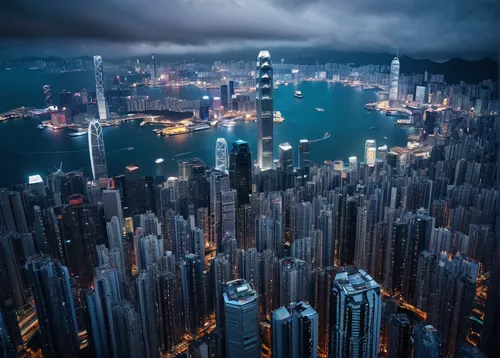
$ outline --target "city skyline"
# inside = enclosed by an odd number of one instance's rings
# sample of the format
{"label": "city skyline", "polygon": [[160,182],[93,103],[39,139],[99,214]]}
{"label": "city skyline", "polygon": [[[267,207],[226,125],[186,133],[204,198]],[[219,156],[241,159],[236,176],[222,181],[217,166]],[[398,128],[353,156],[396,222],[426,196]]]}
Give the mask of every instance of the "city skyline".
{"label": "city skyline", "polygon": [[[472,351],[495,358],[500,351],[495,335],[500,321],[497,297],[500,249],[495,230],[500,206],[498,152],[498,101],[495,83],[449,85],[440,73],[400,74],[398,57],[385,65],[350,66],[332,63],[294,67],[272,57],[269,51],[261,50],[251,68],[242,62],[233,66],[215,62],[213,72],[189,63],[165,72],[160,62],[141,69],[139,60],[133,64],[142,81],[129,85],[118,76],[112,79],[118,95],[110,96],[102,81],[102,57],[94,56],[96,95],[83,92],[60,91],[61,109],[48,107],[36,115],[49,117],[37,129],[86,135],[92,176],[88,178],[81,170],[64,173],[62,167],[44,177],[32,174],[26,183],[0,188],[0,279],[7,289],[0,291],[0,352],[7,358],[20,354],[53,358],[87,355],[102,358],[205,358],[318,357],[389,358],[414,354],[418,358],[434,355],[452,357]],[[404,146],[387,146],[384,127],[370,126],[359,145],[362,156],[331,160],[335,153],[321,153],[327,159],[316,164],[310,157],[331,134],[305,140],[300,128],[284,127],[286,136],[299,135],[300,140],[277,140],[276,135],[285,119],[275,108],[275,95],[283,91],[300,107],[312,92],[303,91],[305,98],[294,98],[293,91],[306,83],[316,84],[330,102],[346,86],[359,96],[361,91],[373,91],[375,100],[342,104],[356,106],[396,128],[411,128]],[[175,158],[177,175],[141,174],[138,164],[129,164],[120,175],[107,173],[112,153],[133,150],[130,146],[106,153],[103,127],[121,125],[137,119],[136,131],[150,130],[167,142],[194,132],[245,127],[257,144],[256,152],[238,136],[214,138],[208,151],[213,167],[199,158]],[[189,120],[171,120],[158,100],[143,102],[126,94],[130,88],[175,86],[201,78],[209,80],[210,92],[193,101]],[[350,137],[360,129],[356,125],[332,138]],[[311,113],[323,113],[326,109],[308,104]],[[39,86],[45,100],[49,88]],[[140,109],[129,110],[133,99]]]}

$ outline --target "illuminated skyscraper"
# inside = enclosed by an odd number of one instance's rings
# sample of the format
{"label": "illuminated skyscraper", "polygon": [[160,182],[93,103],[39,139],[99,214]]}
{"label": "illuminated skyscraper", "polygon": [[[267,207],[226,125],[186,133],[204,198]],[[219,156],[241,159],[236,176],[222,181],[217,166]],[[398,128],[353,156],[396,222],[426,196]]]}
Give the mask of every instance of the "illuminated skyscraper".
{"label": "illuminated skyscraper", "polygon": [[234,142],[230,155],[230,169],[229,171],[231,188],[237,190],[238,202],[239,207],[249,203],[249,196],[252,191],[252,157],[250,149],[247,142],[239,140]]}
{"label": "illuminated skyscraper", "polygon": [[354,357],[368,357],[377,358],[380,334],[381,306],[381,295],[379,286],[364,270],[348,269],[347,271],[338,273],[335,277],[332,289],[330,312],[329,358]]}
{"label": "illuminated skyscraper", "polygon": [[26,265],[26,270],[30,287],[34,297],[40,333],[40,338],[43,352],[45,357],[78,357],[77,325],[76,317],[70,283],[70,276],[67,268],[61,265],[59,261],[53,260],[47,255],[41,256],[31,256]]}
{"label": "illuminated skyscraper", "polygon": [[269,51],[262,51],[258,54],[256,73],[256,107],[257,115],[258,137],[257,149],[258,163],[259,167],[263,170],[272,169],[273,163],[273,95],[273,70]]}
{"label": "illuminated skyscraper", "polygon": [[236,357],[255,357],[257,358],[261,356],[261,349],[259,329],[259,316],[258,294],[251,284],[242,279],[228,282],[223,289],[225,313],[226,345],[226,356],[231,358]]}
{"label": "illuminated skyscraper", "polygon": [[293,173],[293,153],[291,145],[287,142],[283,143],[282,142],[279,146],[280,152],[279,150],[280,158],[280,164],[283,170],[286,174],[291,173]]}
{"label": "illuminated skyscraper", "polygon": [[45,106],[48,107],[52,106],[51,90],[50,85],[43,85],[44,96],[45,102]]}
{"label": "illuminated skyscraper", "polygon": [[375,140],[367,140],[365,144],[365,156],[364,161],[365,159],[365,165],[372,167],[376,166],[375,165],[377,152]]}
{"label": "illuminated skyscraper", "polygon": [[215,168],[220,171],[225,172],[226,172],[228,166],[227,155],[228,155],[227,142],[225,138],[218,138],[216,142],[215,164]]}
{"label": "illuminated skyscraper", "polygon": [[272,312],[271,330],[272,342],[272,358],[316,358],[318,353],[317,351],[318,341],[318,313],[306,302],[300,302],[298,303],[293,303],[288,307],[282,307]]}
{"label": "illuminated skyscraper", "polygon": [[99,119],[104,120],[108,119],[108,109],[105,96],[103,74],[103,70],[102,57],[97,55],[94,58],[94,69],[96,89],[96,96],[98,109]]}
{"label": "illuminated skyscraper", "polygon": [[94,180],[98,180],[100,178],[107,178],[108,176],[106,160],[105,148],[104,144],[102,128],[97,120],[91,120],[89,124],[88,131],[88,140],[90,157],[92,173]]}
{"label": "illuminated skyscraper", "polygon": [[390,78],[389,101],[389,106],[394,108],[397,104],[398,98],[398,89],[399,81],[400,65],[399,58],[396,56],[391,63],[390,70]]}

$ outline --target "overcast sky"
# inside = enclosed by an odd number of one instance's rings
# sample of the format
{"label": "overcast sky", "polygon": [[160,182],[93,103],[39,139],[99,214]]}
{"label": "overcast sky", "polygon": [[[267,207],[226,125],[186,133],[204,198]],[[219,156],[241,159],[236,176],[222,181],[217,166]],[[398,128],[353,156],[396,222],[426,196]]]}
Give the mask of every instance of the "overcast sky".
{"label": "overcast sky", "polygon": [[7,0],[0,11],[0,55],[11,57],[23,55],[58,56],[100,55],[119,57],[152,53],[210,53],[251,48],[326,48],[334,50],[392,52],[399,45],[402,53],[415,57],[444,60],[452,57],[477,58],[496,55],[498,46],[499,0],[493,0],[17,0]]}

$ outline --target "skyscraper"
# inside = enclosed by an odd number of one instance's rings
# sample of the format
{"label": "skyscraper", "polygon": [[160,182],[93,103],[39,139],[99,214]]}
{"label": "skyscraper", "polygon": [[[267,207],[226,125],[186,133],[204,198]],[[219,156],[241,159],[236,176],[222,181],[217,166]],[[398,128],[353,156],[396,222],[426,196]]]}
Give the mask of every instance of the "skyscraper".
{"label": "skyscraper", "polygon": [[[369,357],[373,358],[377,357],[380,334],[381,306],[381,295],[379,286],[365,271],[348,268],[344,271],[336,274],[332,289],[330,312],[330,324],[329,357],[334,358],[348,357],[359,358]],[[351,343],[355,340],[356,344]]]}
{"label": "skyscraper", "polygon": [[298,303],[292,303],[288,308],[282,307],[272,312],[271,330],[272,342],[272,358],[316,358],[318,353],[317,351],[318,341],[318,313],[306,302],[300,302]]}
{"label": "skyscraper", "polygon": [[227,157],[228,153],[227,142],[225,138],[217,138],[216,144],[215,159],[215,169],[220,170],[218,171],[226,172],[228,165]]}
{"label": "skyscraper", "polygon": [[407,315],[403,313],[396,314],[392,314],[390,317],[390,323],[389,356],[396,358],[405,358],[411,356],[410,337],[410,322]]}
{"label": "skyscraper", "polygon": [[257,115],[258,137],[257,149],[258,163],[259,167],[263,170],[272,169],[273,165],[273,93],[273,70],[271,61],[271,57],[268,51],[260,51],[257,59],[256,78],[256,109]]}
{"label": "skyscraper", "polygon": [[157,323],[157,316],[155,296],[155,283],[154,279],[155,271],[153,267],[146,271],[141,271],[136,279],[136,284],[137,306],[142,336],[144,358],[157,358],[159,355]]}
{"label": "skyscraper", "polygon": [[42,348],[45,357],[53,358],[64,357],[77,357],[79,348],[77,338],[77,326],[76,317],[69,279],[69,273],[66,267],[61,265],[59,261],[53,260],[47,255],[37,256],[30,257],[26,264],[26,268],[29,284],[34,297],[41,338]]}
{"label": "skyscraper", "polygon": [[415,326],[413,331],[414,351],[414,358],[441,358],[443,353],[443,343],[441,335],[432,325],[425,325],[421,324]]}
{"label": "skyscraper", "polygon": [[106,101],[104,88],[103,69],[103,65],[101,56],[96,55],[94,58],[94,69],[96,89],[96,96],[98,109],[99,119],[104,120],[108,119],[108,109]]}
{"label": "skyscraper", "polygon": [[223,289],[224,290],[225,314],[226,344],[226,355],[228,358],[247,357],[255,357],[257,358],[261,356],[261,348],[259,330],[259,318],[258,295],[253,286],[242,279],[227,282]]}
{"label": "skyscraper", "polygon": [[118,352],[118,357],[123,358],[145,358],[143,351],[143,342],[141,341],[139,317],[133,305],[127,301],[122,301],[113,307],[113,319],[116,332],[116,337]]}
{"label": "skyscraper", "polygon": [[398,100],[398,90],[399,82],[400,64],[399,59],[397,56],[392,60],[390,68],[390,78],[389,101],[389,107],[393,107],[397,106]]}
{"label": "skyscraper", "polygon": [[369,166],[370,167],[374,167],[375,165],[377,152],[375,140],[367,140],[365,144],[365,156],[364,161],[365,159],[365,165]]}
{"label": "skyscraper", "polygon": [[204,121],[208,121],[209,117],[210,99],[210,97],[208,96],[203,96],[201,100],[200,101],[199,116],[200,120]]}
{"label": "skyscraper", "polygon": [[239,140],[235,142],[234,141],[230,155],[229,168],[230,182],[231,188],[236,190],[238,201],[238,208],[249,203],[249,196],[252,192],[252,169],[253,165],[251,152],[248,143],[241,140]]}
{"label": "skyscraper", "polygon": [[88,139],[90,159],[93,178],[95,180],[102,178],[108,178],[108,173],[107,169],[105,149],[103,137],[103,133],[102,128],[98,120],[91,120],[89,124],[88,131]]}

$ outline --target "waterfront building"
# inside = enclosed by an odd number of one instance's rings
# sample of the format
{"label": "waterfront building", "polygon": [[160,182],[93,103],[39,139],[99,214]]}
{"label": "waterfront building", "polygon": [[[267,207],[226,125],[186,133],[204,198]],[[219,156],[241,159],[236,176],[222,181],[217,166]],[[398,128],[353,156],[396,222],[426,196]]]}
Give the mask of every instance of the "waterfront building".
{"label": "waterfront building", "polygon": [[257,59],[256,78],[256,100],[258,141],[257,142],[257,163],[262,171],[272,169],[273,165],[273,118],[274,114],[273,107],[273,69],[270,55],[268,51],[260,51]]}
{"label": "waterfront building", "polygon": [[371,139],[366,141],[365,146],[365,155],[364,159],[365,163],[368,167],[374,167],[376,162],[377,154],[376,141]]}
{"label": "waterfront building", "polygon": [[215,169],[224,172],[226,172],[228,168],[228,153],[227,142],[225,138],[218,138],[216,142],[215,163]]}
{"label": "waterfront building", "polygon": [[94,70],[96,90],[96,95],[98,111],[98,115],[100,120],[104,120],[108,119],[108,108],[106,100],[104,87],[103,68],[103,62],[101,56],[96,55],[94,58]]}
{"label": "waterfront building", "polygon": [[399,59],[397,56],[392,60],[390,68],[390,77],[389,100],[389,106],[392,107],[396,107],[398,103],[398,88],[399,84],[400,64]]}

